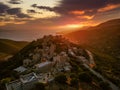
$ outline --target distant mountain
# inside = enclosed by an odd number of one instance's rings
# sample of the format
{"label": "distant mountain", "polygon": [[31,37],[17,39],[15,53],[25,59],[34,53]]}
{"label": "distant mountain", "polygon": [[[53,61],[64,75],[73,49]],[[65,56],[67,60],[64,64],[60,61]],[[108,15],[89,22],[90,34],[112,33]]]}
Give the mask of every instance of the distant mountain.
{"label": "distant mountain", "polygon": [[22,41],[16,41],[5,39],[0,39],[0,59],[1,59],[9,55],[12,55],[19,51],[21,49],[28,44],[28,42]]}
{"label": "distant mountain", "polygon": [[96,61],[96,68],[94,68],[110,80],[117,84],[118,84],[119,88],[120,86],[120,71],[119,73],[120,69],[119,67],[120,65],[120,19],[113,19],[115,20],[111,20],[100,24],[100,25],[86,29],[87,30],[81,30],[70,33],[65,35],[68,38],[78,43],[83,47],[88,49],[89,50],[94,53],[95,63]]}
{"label": "distant mountain", "polygon": [[71,33],[76,31],[83,30],[84,30],[90,27],[86,26],[84,26],[84,27],[76,29],[65,30],[57,32],[56,34],[60,35],[59,34],[61,35],[62,33],[62,35],[65,34]]}

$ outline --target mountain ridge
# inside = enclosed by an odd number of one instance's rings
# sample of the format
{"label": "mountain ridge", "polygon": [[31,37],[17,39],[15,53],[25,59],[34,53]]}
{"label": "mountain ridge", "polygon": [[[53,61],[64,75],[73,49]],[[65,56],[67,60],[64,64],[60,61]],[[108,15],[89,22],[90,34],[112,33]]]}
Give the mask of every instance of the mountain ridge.
{"label": "mountain ridge", "polygon": [[25,41],[17,41],[6,39],[0,39],[0,58],[1,60],[7,56],[12,55],[16,53],[21,49],[29,43]]}
{"label": "mountain ridge", "polygon": [[[85,30],[81,30],[67,34],[65,36],[74,41],[78,41],[79,43],[80,44],[84,46],[85,45],[86,47],[86,45],[91,47],[94,46],[97,48],[101,48],[100,47],[102,48],[100,45],[104,46],[105,43],[107,46],[105,46],[105,49],[110,50],[109,48],[117,48],[113,50],[115,50],[114,52],[114,54],[117,50],[116,49],[120,49],[118,48],[120,44],[119,42],[120,34],[120,26],[119,28],[120,24],[120,19],[114,19],[116,20],[111,20],[98,25],[99,26],[97,26],[90,28],[89,28]],[[103,51],[104,53],[104,50]]]}

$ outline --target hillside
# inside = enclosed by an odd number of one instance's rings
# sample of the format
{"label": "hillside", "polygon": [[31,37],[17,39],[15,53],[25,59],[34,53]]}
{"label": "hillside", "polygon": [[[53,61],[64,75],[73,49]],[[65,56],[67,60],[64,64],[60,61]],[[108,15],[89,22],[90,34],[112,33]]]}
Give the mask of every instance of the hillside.
{"label": "hillside", "polygon": [[[119,73],[120,69],[119,67],[120,65],[120,40],[119,42],[120,38],[120,19],[114,19],[116,20],[111,20],[103,23],[97,26],[83,30],[81,31],[80,29],[79,31],[70,33],[66,35],[65,36],[74,41],[78,41],[76,42],[79,43],[82,47],[86,48],[94,53],[94,55],[96,62],[96,68],[94,68],[105,76],[107,77],[115,83],[120,83],[120,71]],[[119,85],[120,87],[120,84]]]}
{"label": "hillside", "polygon": [[[1,90],[5,90],[5,85],[6,83],[6,88],[9,88],[9,90],[36,90],[76,90],[80,89],[85,90],[111,90],[119,90],[119,88],[114,84],[110,82],[112,81],[104,81],[108,79],[104,78],[100,78],[103,76],[92,69],[95,65],[92,53],[78,45],[71,42],[65,38],[61,36],[54,36],[50,35],[48,36],[44,36],[43,38],[39,39],[36,40],[27,45],[11,58],[7,61],[0,63],[1,72],[0,73],[0,82]],[[116,87],[112,87],[112,85],[114,86]],[[113,89],[116,88],[118,89]]]}
{"label": "hillside", "polygon": [[2,59],[7,56],[10,55],[12,55],[19,51],[21,49],[28,44],[28,42],[22,41],[16,41],[5,39],[0,39],[0,59]]}
{"label": "hillside", "polygon": [[66,36],[70,38],[70,39],[74,41],[78,41],[80,45],[88,47],[99,50],[101,52],[109,53],[111,55],[115,56],[116,58],[120,58],[119,56],[120,52],[120,47],[119,49],[120,44],[119,39],[120,41],[120,19],[114,19],[116,20],[111,20],[101,24],[95,27],[89,28],[85,30],[81,30],[67,34]]}

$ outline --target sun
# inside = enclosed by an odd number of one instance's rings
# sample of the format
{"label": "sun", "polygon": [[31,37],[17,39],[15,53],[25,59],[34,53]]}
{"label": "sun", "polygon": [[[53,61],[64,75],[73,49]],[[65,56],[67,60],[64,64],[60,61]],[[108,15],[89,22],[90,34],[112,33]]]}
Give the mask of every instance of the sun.
{"label": "sun", "polygon": [[84,26],[81,24],[69,24],[64,26],[67,28],[72,28],[70,29],[77,28],[82,28]]}
{"label": "sun", "polygon": [[58,28],[69,29],[75,29],[84,27],[84,25],[82,24],[69,24],[61,26]]}

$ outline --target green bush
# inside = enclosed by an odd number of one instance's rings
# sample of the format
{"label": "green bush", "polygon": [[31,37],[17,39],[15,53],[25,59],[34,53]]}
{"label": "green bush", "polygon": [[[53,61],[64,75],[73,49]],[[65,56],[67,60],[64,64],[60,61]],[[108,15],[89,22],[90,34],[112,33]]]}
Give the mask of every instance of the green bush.
{"label": "green bush", "polygon": [[79,83],[79,80],[75,78],[73,78],[70,83],[71,83],[72,88],[73,87],[77,87]]}
{"label": "green bush", "polygon": [[85,82],[90,83],[92,82],[92,78],[86,73],[84,72],[79,74],[79,79],[81,82]]}
{"label": "green bush", "polygon": [[34,88],[31,90],[45,90],[45,85],[43,83],[37,82],[39,83],[36,83]]}
{"label": "green bush", "polygon": [[102,90],[111,90],[110,86],[107,82],[103,82],[103,81],[99,83],[100,86]]}
{"label": "green bush", "polygon": [[66,84],[67,79],[65,75],[64,74],[60,74],[62,75],[57,75],[59,76],[55,77],[55,81],[61,84]]}

